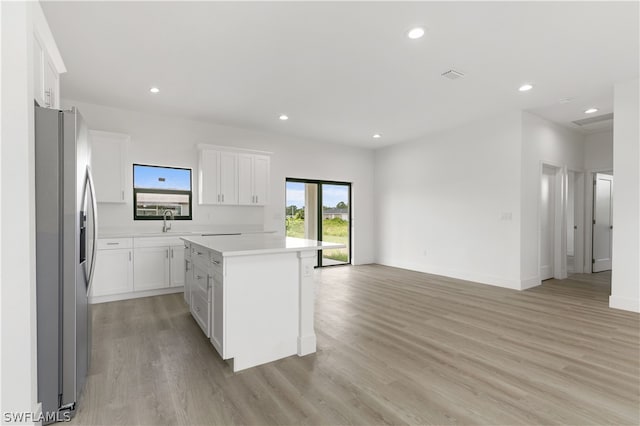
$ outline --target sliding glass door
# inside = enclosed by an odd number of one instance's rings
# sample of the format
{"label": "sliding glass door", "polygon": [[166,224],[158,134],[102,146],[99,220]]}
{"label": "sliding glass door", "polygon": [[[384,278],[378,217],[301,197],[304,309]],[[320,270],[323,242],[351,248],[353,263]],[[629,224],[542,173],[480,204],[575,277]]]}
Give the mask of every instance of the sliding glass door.
{"label": "sliding glass door", "polygon": [[285,206],[286,228],[286,236],[304,238],[346,244],[345,249],[319,250],[316,266],[327,266],[347,264],[351,262],[350,214],[351,202],[350,183],[295,179],[286,179],[286,202]]}

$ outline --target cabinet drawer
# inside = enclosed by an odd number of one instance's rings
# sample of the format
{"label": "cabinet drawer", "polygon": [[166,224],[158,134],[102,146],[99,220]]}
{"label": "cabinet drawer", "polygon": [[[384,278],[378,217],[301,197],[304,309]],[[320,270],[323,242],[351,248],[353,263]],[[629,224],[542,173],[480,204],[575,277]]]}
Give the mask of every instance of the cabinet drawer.
{"label": "cabinet drawer", "polygon": [[108,249],[128,249],[133,247],[133,243],[131,238],[99,238],[97,242],[97,247],[99,250]]}
{"label": "cabinet drawer", "polygon": [[209,251],[199,246],[193,245],[191,247],[191,256],[194,261],[199,261],[203,264],[204,264],[208,263],[209,259]]}
{"label": "cabinet drawer", "polygon": [[183,241],[178,237],[133,237],[135,247],[153,247],[176,246],[183,246]]}
{"label": "cabinet drawer", "polygon": [[210,337],[210,306],[207,300],[203,296],[201,292],[196,291],[191,294],[192,301],[191,306],[191,312],[194,317],[201,328],[207,337]]}
{"label": "cabinet drawer", "polygon": [[219,253],[215,252],[211,252],[210,261],[210,266],[211,270],[215,272],[215,273],[222,274],[223,266],[223,261],[222,257]]}
{"label": "cabinet drawer", "polygon": [[197,264],[193,264],[193,279],[192,284],[193,290],[200,290],[207,293],[209,288],[209,277],[207,271],[201,267]]}

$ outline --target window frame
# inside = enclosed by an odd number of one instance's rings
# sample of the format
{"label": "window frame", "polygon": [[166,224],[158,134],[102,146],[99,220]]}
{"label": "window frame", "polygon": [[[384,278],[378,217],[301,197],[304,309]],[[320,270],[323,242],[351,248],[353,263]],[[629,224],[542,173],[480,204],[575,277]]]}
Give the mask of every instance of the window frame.
{"label": "window frame", "polygon": [[[171,216],[171,220],[193,220],[193,169],[186,167],[163,166],[147,164],[133,163],[132,168],[133,205],[133,220],[163,220],[163,216],[141,216],[137,215],[137,193],[150,193],[171,194],[188,195],[189,209],[189,215],[177,216]],[[147,188],[135,188],[135,166],[162,168],[166,169],[185,170],[189,171],[189,180],[190,190],[176,190]]]}

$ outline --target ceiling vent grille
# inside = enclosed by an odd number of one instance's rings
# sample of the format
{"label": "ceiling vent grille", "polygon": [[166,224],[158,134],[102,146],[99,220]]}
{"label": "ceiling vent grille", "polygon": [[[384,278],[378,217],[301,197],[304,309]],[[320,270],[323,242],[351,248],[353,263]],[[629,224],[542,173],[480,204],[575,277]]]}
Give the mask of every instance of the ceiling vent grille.
{"label": "ceiling vent grille", "polygon": [[444,77],[452,80],[456,80],[461,78],[465,75],[464,74],[458,71],[452,69],[440,74]]}
{"label": "ceiling vent grille", "polygon": [[606,121],[613,120],[615,114],[611,113],[607,113],[609,114],[605,114],[597,116],[574,121],[571,122],[574,124],[580,126],[585,126]]}

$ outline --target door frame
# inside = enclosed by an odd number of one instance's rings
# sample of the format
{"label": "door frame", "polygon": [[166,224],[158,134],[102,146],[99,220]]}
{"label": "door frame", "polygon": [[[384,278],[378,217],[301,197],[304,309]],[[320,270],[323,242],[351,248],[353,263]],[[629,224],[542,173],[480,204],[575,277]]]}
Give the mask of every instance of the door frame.
{"label": "door frame", "polygon": [[[593,244],[594,240],[593,228],[595,224],[594,222],[594,214],[596,206],[595,203],[596,202],[595,195],[597,174],[607,174],[615,177],[612,169],[608,169],[606,170],[597,170],[591,171],[590,175],[592,180],[588,191],[591,195],[590,206],[590,220],[586,223],[590,223],[589,230],[590,234],[589,243],[590,247],[586,254],[588,266],[587,269],[589,273],[598,273],[593,271],[594,261],[595,257],[593,252],[594,248]],[[611,205],[611,209],[613,209],[613,200],[614,194],[612,190],[611,197],[612,202]],[[611,232],[611,240],[613,240],[613,229]]]}
{"label": "door frame", "polygon": [[541,203],[542,191],[541,182],[545,167],[553,169],[555,178],[553,181],[554,185],[554,213],[553,260],[553,279],[563,279],[567,277],[567,258],[566,254],[567,242],[567,221],[566,217],[567,207],[567,195],[568,177],[567,166],[547,161],[541,161],[539,165],[538,182],[538,195],[537,199],[538,227],[537,237],[538,253],[538,265],[537,274],[539,282],[542,283],[541,274],[540,274],[542,259],[541,253],[542,249],[541,233],[542,229],[541,222],[542,222]]}
{"label": "door frame", "polygon": [[322,250],[318,250],[317,261],[318,267],[325,267],[351,265],[353,264],[352,248],[353,246],[353,228],[352,213],[353,209],[352,202],[352,183],[340,181],[311,179],[285,177],[285,209],[286,207],[286,182],[293,182],[314,184],[318,185],[317,190],[318,205],[317,212],[317,237],[318,241],[322,241],[322,198],[322,184],[337,185],[348,186],[348,250],[349,262],[335,265],[322,265]]}
{"label": "door frame", "polygon": [[592,273],[593,245],[593,214],[595,205],[594,194],[594,182],[598,173],[604,173],[613,175],[615,179],[614,171],[610,168],[598,168],[585,171],[585,228],[584,251],[584,264],[583,273]]}
{"label": "door frame", "polygon": [[[574,185],[574,225],[578,227],[574,236],[574,269],[573,273],[583,273],[585,269],[584,263],[586,243],[586,224],[590,222],[586,221],[585,187],[589,187],[586,184],[587,173],[582,170],[577,170],[569,168],[567,171],[567,180],[568,178],[568,173],[572,172],[576,178]],[[567,185],[567,199],[568,197],[568,187]]]}

